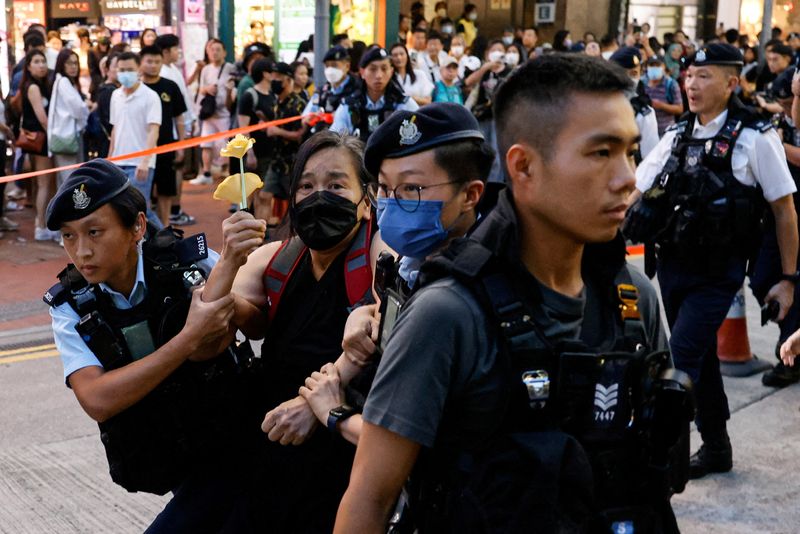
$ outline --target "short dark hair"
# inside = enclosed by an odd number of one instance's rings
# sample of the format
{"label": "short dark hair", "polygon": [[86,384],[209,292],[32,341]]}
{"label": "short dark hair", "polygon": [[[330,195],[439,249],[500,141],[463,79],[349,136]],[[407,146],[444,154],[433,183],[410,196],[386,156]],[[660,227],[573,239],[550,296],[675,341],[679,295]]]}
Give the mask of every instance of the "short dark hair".
{"label": "short dark hair", "polygon": [[428,30],[425,28],[420,26],[416,26],[412,29],[412,33],[424,33],[426,36],[427,39]]}
{"label": "short dark hair", "polygon": [[442,36],[438,31],[434,30],[429,30],[426,38],[428,41],[433,40],[438,40],[442,43]]}
{"label": "short dark hair", "polygon": [[322,150],[330,148],[342,148],[347,150],[352,162],[358,173],[360,181],[365,187],[376,179],[367,171],[364,161],[364,143],[357,137],[342,133],[335,132],[331,130],[324,130],[315,134],[302,144],[298,150],[291,175],[290,190],[290,202],[294,202],[294,196],[297,190],[298,184],[308,161],[313,155]]}
{"label": "short dark hair", "polygon": [[613,44],[616,40],[616,36],[612,34],[606,34],[601,37],[601,38],[599,43],[601,47],[607,47]]}
{"label": "short dark hair", "polygon": [[472,139],[467,139],[439,146],[433,149],[435,163],[445,171],[450,179],[458,184],[463,184],[475,180],[487,181],[495,158],[495,151],[488,142]]}
{"label": "short dark hair", "polygon": [[27,35],[24,39],[24,49],[26,52],[38,47],[45,47],[45,41],[41,34],[37,32],[35,32]]}
{"label": "short dark hair", "polygon": [[732,28],[725,31],[725,40],[730,44],[734,45],[738,42],[739,38],[739,34],[738,30]]}
{"label": "short dark hair", "polygon": [[250,75],[256,85],[257,84],[262,82],[265,73],[270,73],[272,70],[272,65],[270,61],[266,59],[262,58],[256,60],[251,66],[251,70]]}
{"label": "short dark hair", "polygon": [[141,48],[140,53],[139,52],[140,57],[149,56],[155,56],[162,57],[162,50],[159,46],[155,45],[149,45]]}
{"label": "short dark hair", "polygon": [[137,221],[139,213],[146,213],[147,207],[145,199],[141,192],[133,186],[129,186],[118,195],[112,198],[108,203],[118,216],[122,225],[127,228],[133,227]]}
{"label": "short dark hair", "polygon": [[345,40],[350,38],[349,37],[347,33],[341,33],[333,36],[331,39],[332,46],[336,46],[340,44],[340,43]]}
{"label": "short dark hair", "polygon": [[137,54],[130,51],[119,54],[118,59],[118,63],[122,61],[133,60],[135,61],[137,65],[141,65],[141,57]]}
{"label": "short dark hair", "polygon": [[576,93],[607,94],[621,93],[632,88],[632,83],[625,70],[604,60],[583,55],[554,53],[540,57],[524,64],[508,77],[495,94],[494,113],[500,151],[503,155],[510,146],[522,139],[528,142],[547,160],[553,155],[554,143],[568,118],[568,109],[572,98]]}
{"label": "short dark hair", "polygon": [[179,37],[174,34],[164,34],[158,36],[155,43],[158,46],[163,50],[175,47],[180,45],[180,41]]}

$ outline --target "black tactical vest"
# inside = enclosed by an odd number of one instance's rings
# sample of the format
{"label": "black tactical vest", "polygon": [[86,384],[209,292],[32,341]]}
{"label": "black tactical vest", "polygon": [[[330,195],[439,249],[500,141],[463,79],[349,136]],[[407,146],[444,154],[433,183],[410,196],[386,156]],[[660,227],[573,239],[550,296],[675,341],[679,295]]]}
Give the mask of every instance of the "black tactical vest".
{"label": "black tactical vest", "polygon": [[644,193],[641,202],[630,211],[624,230],[626,236],[633,241],[659,245],[659,255],[689,262],[700,270],[713,273],[732,257],[749,258],[757,248],[760,241],[762,219],[766,205],[760,188],[743,185],[734,177],[731,163],[735,145],[744,128],[753,128],[760,132],[766,131],[773,126],[744,107],[736,97],[731,97],[727,120],[718,134],[710,139],[695,139],[691,136],[696,117],[690,113],[668,130],[676,132],[669,159],[649,190]]}
{"label": "black tactical vest", "polygon": [[[608,287],[607,304],[614,331],[602,347],[588,347],[579,342],[551,343],[533,318],[536,302],[523,301],[504,248],[512,243],[508,237],[515,235],[513,209],[506,197],[476,230],[471,239],[456,241],[443,254],[426,263],[419,278],[422,287],[444,276],[454,276],[474,294],[495,327],[499,346],[498,363],[506,376],[507,407],[479,450],[445,450],[436,446],[423,456],[410,493],[418,498],[416,515],[413,500],[410,508],[421,532],[607,532],[613,527],[653,533],[671,494],[683,490],[688,462],[688,425],[693,416],[690,379],[672,366],[667,352],[652,352],[637,308],[638,292],[624,263],[625,246],[621,236],[609,244],[586,246],[583,274],[597,287]],[[605,328],[588,315],[584,319],[584,328]]]}
{"label": "black tactical vest", "polygon": [[[781,130],[783,134],[783,142],[795,147],[800,147],[800,131],[796,126],[792,126],[788,121],[786,116],[783,113],[773,116],[772,123],[775,128]],[[787,160],[788,167],[798,189],[800,189],[800,168]],[[797,200],[798,193],[795,193],[795,200]]]}
{"label": "black tactical vest", "polygon": [[[105,448],[112,480],[131,492],[142,491],[162,495],[175,489],[193,469],[207,465],[223,455],[226,447],[242,446],[243,425],[250,423],[241,407],[246,400],[246,369],[250,364],[247,343],[239,348],[232,346],[215,358],[204,362],[187,361],[140,401],[122,412],[99,424],[101,439]],[[196,262],[207,257],[207,247],[204,233],[182,240],[182,234],[169,228],[157,232],[148,225],[148,238],[143,245],[144,275],[148,293],[143,301],[130,309],[122,310],[115,307],[107,294],[94,285],[88,284],[72,263],[59,274],[59,282],[46,293],[44,301],[53,307],[67,302],[81,318],[76,328],[106,371],[118,369],[150,354],[173,338],[184,326],[191,299],[190,288],[202,282],[208,274],[199,269]]]}
{"label": "black tactical vest", "polygon": [[[333,114],[338,109],[339,105],[351,95],[355,92],[356,82],[351,75],[349,79],[341,92],[337,93],[333,92],[333,86],[327,81],[318,94],[318,106],[320,112]],[[324,121],[319,121],[313,128],[313,133],[329,128],[331,125]]]}
{"label": "black tactical vest", "polygon": [[366,143],[371,134],[403,103],[408,99],[393,77],[386,89],[383,96],[383,107],[376,109],[367,109],[366,104],[368,98],[365,85],[362,81],[362,87],[354,91],[345,101],[348,106],[353,129],[358,132],[359,138]]}

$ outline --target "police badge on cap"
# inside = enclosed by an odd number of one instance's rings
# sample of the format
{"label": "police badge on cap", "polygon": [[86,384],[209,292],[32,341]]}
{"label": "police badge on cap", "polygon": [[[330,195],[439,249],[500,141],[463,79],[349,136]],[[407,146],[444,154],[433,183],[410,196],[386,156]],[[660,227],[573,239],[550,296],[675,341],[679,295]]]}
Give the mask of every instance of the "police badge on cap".
{"label": "police badge on cap", "polygon": [[412,145],[418,142],[422,135],[419,131],[415,123],[416,119],[416,114],[409,119],[404,120],[400,127],[399,134],[400,132],[400,145]]}
{"label": "police badge on cap", "polygon": [[86,185],[82,183],[79,189],[74,189],[72,197],[75,210],[84,210],[90,205],[91,199],[84,190]]}
{"label": "police badge on cap", "polygon": [[703,46],[694,55],[689,58],[687,64],[697,66],[697,67],[714,65],[735,66],[743,66],[744,62],[742,54],[738,49],[727,43],[714,43]]}

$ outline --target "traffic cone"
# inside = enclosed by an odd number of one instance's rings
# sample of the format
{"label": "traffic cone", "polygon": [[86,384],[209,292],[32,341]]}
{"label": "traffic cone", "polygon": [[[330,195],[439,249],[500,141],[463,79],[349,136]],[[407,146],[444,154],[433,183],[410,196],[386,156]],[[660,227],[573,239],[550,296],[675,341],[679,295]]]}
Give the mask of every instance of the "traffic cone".
{"label": "traffic cone", "polygon": [[717,333],[717,354],[721,364],[721,372],[723,376],[742,377],[750,376],[773,367],[769,363],[758,359],[751,351],[747,329],[747,324],[744,289],[742,287],[735,296],[726,318]]}

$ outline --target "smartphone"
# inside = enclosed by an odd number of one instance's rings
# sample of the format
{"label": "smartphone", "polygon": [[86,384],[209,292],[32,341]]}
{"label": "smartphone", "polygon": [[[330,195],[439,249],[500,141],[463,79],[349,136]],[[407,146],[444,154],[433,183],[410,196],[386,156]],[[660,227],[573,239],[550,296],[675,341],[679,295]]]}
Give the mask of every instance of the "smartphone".
{"label": "smartphone", "polygon": [[385,294],[384,303],[384,309],[379,328],[379,337],[377,347],[380,354],[383,354],[391,335],[403,305],[403,301],[397,293],[389,289]]}

